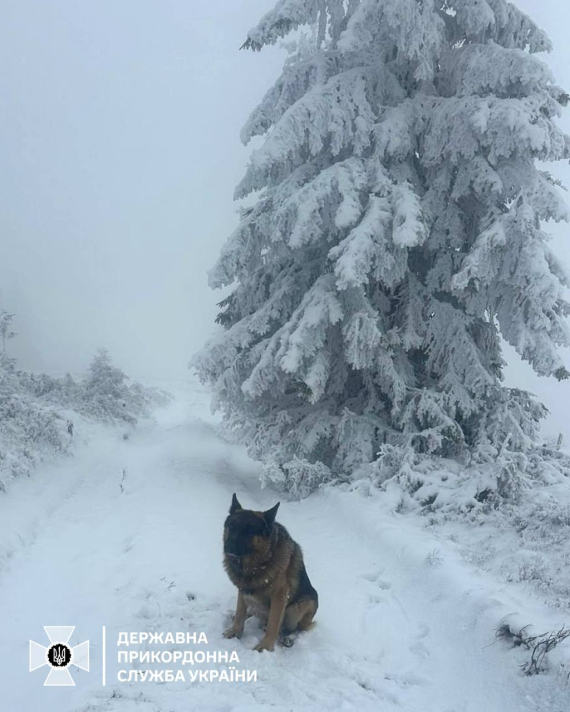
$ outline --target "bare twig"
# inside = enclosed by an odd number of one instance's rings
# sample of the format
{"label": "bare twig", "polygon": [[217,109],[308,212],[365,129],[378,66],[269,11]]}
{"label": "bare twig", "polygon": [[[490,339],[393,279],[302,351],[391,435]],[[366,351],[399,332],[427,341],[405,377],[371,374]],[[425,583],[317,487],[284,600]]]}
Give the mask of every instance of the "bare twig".
{"label": "bare twig", "polygon": [[525,632],[528,626],[523,627],[516,633],[512,631],[508,624],[504,624],[497,631],[496,636],[511,643],[515,647],[522,646],[527,650],[531,651],[531,659],[520,666],[525,675],[533,675],[538,674],[544,670],[546,666],[546,657],[548,653],[570,636],[570,629],[567,629],[565,625],[558,631],[554,633],[550,632],[534,636],[526,636]]}

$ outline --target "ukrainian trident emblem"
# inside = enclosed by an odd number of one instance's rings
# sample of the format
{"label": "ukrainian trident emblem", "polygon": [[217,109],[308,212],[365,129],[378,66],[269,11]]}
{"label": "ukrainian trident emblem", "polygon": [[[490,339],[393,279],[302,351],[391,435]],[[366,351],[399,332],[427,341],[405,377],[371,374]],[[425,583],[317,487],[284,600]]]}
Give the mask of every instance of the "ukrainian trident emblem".
{"label": "ukrainian trident emblem", "polygon": [[43,686],[71,686],[75,685],[68,668],[71,665],[89,672],[89,640],[74,647],[68,645],[70,639],[75,628],[74,626],[43,626],[50,643],[48,647],[40,645],[34,641],[29,640],[29,668],[30,672],[48,664],[51,668]]}

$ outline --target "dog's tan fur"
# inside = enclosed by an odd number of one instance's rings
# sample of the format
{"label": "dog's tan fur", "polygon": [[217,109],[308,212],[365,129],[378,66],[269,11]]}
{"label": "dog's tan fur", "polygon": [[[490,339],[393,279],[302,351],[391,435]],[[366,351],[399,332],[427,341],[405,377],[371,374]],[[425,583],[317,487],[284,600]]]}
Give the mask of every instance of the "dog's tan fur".
{"label": "dog's tan fur", "polygon": [[[257,615],[266,626],[265,635],[255,648],[259,651],[273,650],[278,639],[296,631],[302,631],[310,628],[318,606],[318,595],[310,583],[305,568],[301,549],[281,524],[272,521],[266,532],[248,537],[248,553],[239,557],[225,553],[224,566],[231,580],[238,589],[237,606],[232,626],[224,632],[224,637],[241,637],[247,615]],[[234,495],[234,501],[224,528],[224,546],[228,539],[232,516],[239,522],[256,524],[252,517],[260,518],[265,525],[275,514],[278,506],[267,512],[243,510]]]}

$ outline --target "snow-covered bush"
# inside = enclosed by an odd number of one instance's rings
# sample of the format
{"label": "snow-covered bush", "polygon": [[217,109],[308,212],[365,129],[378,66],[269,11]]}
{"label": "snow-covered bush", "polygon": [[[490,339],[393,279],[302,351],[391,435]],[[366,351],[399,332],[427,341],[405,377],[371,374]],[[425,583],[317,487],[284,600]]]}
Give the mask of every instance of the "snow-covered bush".
{"label": "snow-covered bush", "polygon": [[139,417],[148,416],[153,408],[164,405],[170,400],[170,395],[164,391],[154,388],[146,387],[135,381],[128,384],[128,378],[123,371],[112,364],[107,350],[101,348],[90,363],[87,379],[76,384],[69,380],[63,384],[75,397],[72,406],[86,416],[111,422],[120,421],[135,424]]}
{"label": "snow-covered bush", "polygon": [[570,141],[555,122],[569,98],[535,54],[550,49],[549,39],[527,16],[505,0],[281,0],[248,35],[246,46],[257,51],[304,24],[316,27],[312,48],[306,37],[285,63],[283,73],[248,119],[241,136],[245,144],[255,136],[266,136],[262,147],[253,151],[245,176],[236,189],[237,199],[257,192],[257,202],[241,211],[241,220],[209,276],[212,288],[233,286],[217,319],[222,329],[192,361],[202,380],[215,388],[214,406],[223,409],[227,430],[246,442],[253,457],[275,461],[287,480],[292,458],[321,464],[335,473],[352,471],[380,455],[379,473],[396,454],[383,445],[414,452],[422,459],[436,456],[477,466],[504,496],[517,496],[528,477],[528,463],[518,455],[536,446],[543,407],[527,392],[502,387],[501,334],[541,376],[569,377],[556,347],[570,345],[567,317],[570,307],[562,294],[568,278],[550,247],[542,223],[569,219],[556,182],[536,162],[569,159]]}
{"label": "snow-covered bush", "polygon": [[290,493],[294,498],[301,499],[306,498],[320,487],[335,479],[329,468],[320,462],[312,463],[304,459],[294,458],[288,462],[280,464],[274,461],[265,462],[261,471],[261,482],[263,487],[269,484],[278,490]]}
{"label": "snow-covered bush", "polygon": [[148,416],[153,408],[166,404],[170,398],[169,394],[154,388],[147,388],[136,382],[128,383],[124,373],[112,365],[107,352],[102,349],[92,361],[87,378],[76,381],[68,374],[62,379],[43,374],[33,374],[17,369],[15,360],[0,350],[0,490],[4,490],[11,479],[22,474],[28,474],[36,463],[47,456],[68,451],[70,444],[70,433],[67,426],[70,411],[74,411],[89,419],[134,424],[140,416]]}
{"label": "snow-covered bush", "polygon": [[[570,637],[570,630],[564,626],[558,630],[535,635],[528,634],[527,627],[512,631],[509,625],[505,622],[497,632],[497,637],[515,647],[521,647],[530,652],[530,656],[521,665],[522,672],[528,676],[536,675],[547,671],[549,667],[549,653]],[[568,682],[568,674],[564,682]]]}
{"label": "snow-covered bush", "polygon": [[364,470],[359,487],[374,486],[392,494],[399,502],[398,507],[399,511],[414,510],[452,512],[465,512],[473,510],[488,512],[507,502],[514,506],[519,506],[528,490],[570,484],[570,456],[547,446],[536,446],[523,452],[504,449],[493,459],[471,456],[467,461],[432,456],[416,452],[412,449],[387,445],[381,448],[378,458]]}
{"label": "snow-covered bush", "polygon": [[76,381],[69,373],[62,379],[43,374],[32,374],[22,371],[17,371],[17,377],[22,388],[30,395],[52,405],[76,410],[87,417],[111,422],[118,421],[135,423],[138,417],[148,415],[153,408],[166,404],[170,398],[169,394],[158,389],[144,386],[135,381],[130,382],[122,370],[114,366],[107,351],[102,348],[93,358],[86,378]]}
{"label": "snow-covered bush", "polygon": [[76,404],[80,398],[81,390],[80,385],[76,383],[69,373],[62,379],[53,377],[46,374],[36,374],[18,370],[17,374],[20,385],[28,394],[34,397],[39,398],[44,402],[60,406],[72,407],[72,404]]}
{"label": "snow-covered bush", "polygon": [[64,452],[67,448],[68,442],[64,434],[64,422],[55,409],[33,397],[22,388],[15,366],[15,360],[0,352],[0,490],[4,491],[10,480],[17,476],[28,475],[37,462],[45,456],[58,452]]}

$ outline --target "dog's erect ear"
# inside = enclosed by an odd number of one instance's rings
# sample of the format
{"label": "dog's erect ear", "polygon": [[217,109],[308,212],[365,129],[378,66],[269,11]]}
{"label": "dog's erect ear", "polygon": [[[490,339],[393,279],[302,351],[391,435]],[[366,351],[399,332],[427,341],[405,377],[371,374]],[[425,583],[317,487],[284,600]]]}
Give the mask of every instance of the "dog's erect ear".
{"label": "dog's erect ear", "polygon": [[242,509],[242,507],[237,498],[235,493],[234,492],[232,499],[231,507],[230,508],[229,513],[232,514],[237,511]]}
{"label": "dog's erect ear", "polygon": [[263,514],[265,522],[270,526],[274,523],[277,512],[280,505],[279,501],[274,507],[264,512]]}

